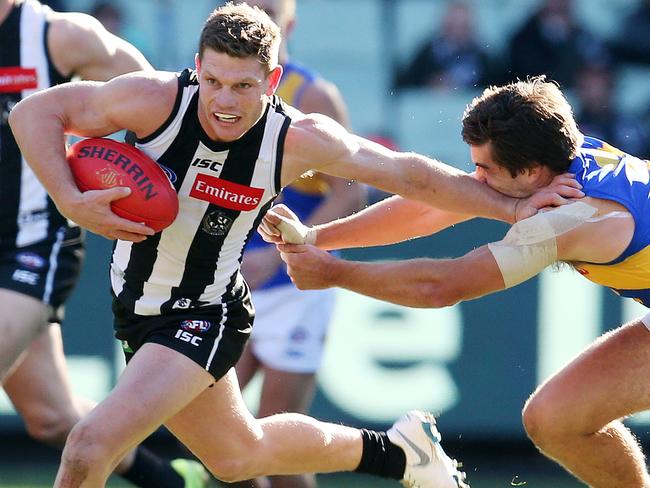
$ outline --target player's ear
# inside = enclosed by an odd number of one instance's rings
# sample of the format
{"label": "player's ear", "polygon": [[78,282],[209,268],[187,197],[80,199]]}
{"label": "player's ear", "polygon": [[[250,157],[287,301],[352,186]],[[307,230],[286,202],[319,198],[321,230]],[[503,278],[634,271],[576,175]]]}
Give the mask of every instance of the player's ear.
{"label": "player's ear", "polygon": [[195,56],[195,65],[197,73],[199,73],[200,72],[201,62],[200,58],[199,53],[196,53]]}
{"label": "player's ear", "polygon": [[272,96],[276,91],[280,81],[282,75],[283,69],[281,65],[277,65],[267,76],[268,84],[267,90],[265,94],[268,96]]}

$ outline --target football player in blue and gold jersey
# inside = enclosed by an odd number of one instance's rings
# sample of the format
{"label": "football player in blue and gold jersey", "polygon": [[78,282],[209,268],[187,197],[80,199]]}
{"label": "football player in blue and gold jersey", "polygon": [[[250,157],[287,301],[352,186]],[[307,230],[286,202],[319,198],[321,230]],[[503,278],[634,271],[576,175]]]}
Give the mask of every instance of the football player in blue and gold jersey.
{"label": "football player in blue and gold jersey", "polygon": [[[605,287],[650,307],[650,162],[626,153],[602,141],[579,133],[571,108],[557,85],[540,77],[488,89],[470,103],[463,116],[463,139],[469,144],[478,179],[507,195],[522,197],[545,187],[553,188],[580,183],[585,198],[541,213],[513,225],[503,240],[482,246],[457,259],[421,259],[387,263],[343,261],[321,250],[386,244],[425,235],[472,217],[450,213],[398,197],[389,198],[351,217],[313,227],[304,226],[283,207],[269,212],[261,228],[267,240],[278,243],[292,279],[300,289],[319,289],[336,286],[394,303],[416,307],[442,307],[514,286],[532,277],[554,262],[566,262],[588,279]],[[650,314],[603,335],[569,364],[541,385],[528,401],[523,411],[525,430],[540,450],[589,486],[601,488],[650,486],[645,459],[637,441],[619,419],[650,408]],[[288,225],[294,236],[309,236],[314,246],[282,244],[284,235],[289,240]]]}

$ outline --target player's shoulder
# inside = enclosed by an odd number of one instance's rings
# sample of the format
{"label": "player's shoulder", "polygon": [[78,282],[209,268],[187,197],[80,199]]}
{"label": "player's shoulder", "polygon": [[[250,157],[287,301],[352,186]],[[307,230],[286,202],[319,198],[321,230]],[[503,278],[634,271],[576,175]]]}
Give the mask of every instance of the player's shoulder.
{"label": "player's shoulder", "polygon": [[66,76],[76,74],[77,69],[105,55],[106,43],[109,34],[98,20],[88,14],[77,12],[57,12],[51,11],[48,16],[49,27],[47,35],[47,47],[55,66]]}
{"label": "player's shoulder", "polygon": [[179,90],[178,73],[163,71],[137,71],[139,72],[128,73],[114,78],[107,83],[110,90],[121,93],[130,98],[132,104],[142,104],[160,107],[173,106]]}
{"label": "player's shoulder", "polygon": [[305,113],[293,107],[289,107],[287,111],[291,121],[287,131],[287,141],[291,144],[305,141],[308,143],[327,135],[337,128],[338,124],[334,120],[327,116],[319,113]]}
{"label": "player's shoulder", "polygon": [[[51,11],[48,17],[50,26],[49,30],[50,42],[72,45],[79,42],[85,42],[101,34],[107,32],[100,21],[90,15],[79,12],[59,12]],[[85,45],[82,44],[76,44],[77,48]]]}
{"label": "player's shoulder", "polygon": [[355,149],[351,147],[355,140],[350,135],[345,128],[329,117],[316,113],[305,114],[297,111],[297,116],[292,118],[286,135],[284,147],[284,162],[291,166],[295,164],[301,167],[296,176],[300,175],[309,169],[318,170],[320,165],[336,159],[342,154],[351,152]]}

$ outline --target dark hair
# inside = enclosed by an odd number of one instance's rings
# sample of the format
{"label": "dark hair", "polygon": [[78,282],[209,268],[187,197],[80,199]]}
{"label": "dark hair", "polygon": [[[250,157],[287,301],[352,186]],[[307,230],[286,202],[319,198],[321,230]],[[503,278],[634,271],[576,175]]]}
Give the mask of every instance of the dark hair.
{"label": "dark hair", "polygon": [[462,123],[462,136],[464,141],[471,145],[482,145],[490,142],[491,153],[496,163],[508,169],[513,177],[527,169],[539,165],[546,166],[558,174],[566,171],[577,152],[580,135],[569,104],[555,82],[547,82],[544,76],[538,76],[525,81],[519,81],[502,86],[488,88],[468,105],[464,113]]}
{"label": "dark hair", "polygon": [[277,63],[278,51],[281,39],[280,29],[260,8],[250,6],[245,3],[234,5],[231,1],[226,4],[214,10],[206,21],[202,30],[199,43],[199,57],[202,57],[206,47],[236,58],[256,57],[266,68],[267,72],[274,68]]}

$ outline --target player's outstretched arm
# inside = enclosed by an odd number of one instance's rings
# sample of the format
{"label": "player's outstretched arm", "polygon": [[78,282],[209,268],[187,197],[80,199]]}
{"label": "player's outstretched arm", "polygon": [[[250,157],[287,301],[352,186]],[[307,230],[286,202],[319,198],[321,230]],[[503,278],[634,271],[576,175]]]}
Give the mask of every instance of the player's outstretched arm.
{"label": "player's outstretched arm", "polygon": [[[140,52],[131,44],[107,31],[100,22],[91,16],[81,13],[64,13],[54,12],[48,34],[48,44],[54,65],[65,75],[77,75],[86,80],[106,81],[116,76],[130,72],[142,70],[153,70],[150,64]],[[83,49],[78,48],[83,45]]]}
{"label": "player's outstretched arm", "polygon": [[504,288],[504,282],[496,262],[489,250],[484,246],[460,258],[447,260],[422,259],[388,262],[367,262],[347,261],[332,256],[327,252],[311,246],[280,245],[282,259],[287,263],[289,275],[299,289],[316,289],[334,287],[344,288],[367,296],[401,305],[422,308],[437,308],[451,305],[459,301],[478,297]]}
{"label": "player's outstretched arm", "polygon": [[309,289],[340,287],[382,300],[413,307],[442,307],[514,286],[536,275],[555,261],[586,261],[598,263],[608,262],[618,257],[628,245],[634,232],[634,221],[628,212],[600,213],[599,207],[580,202],[537,215],[514,225],[502,240],[481,247],[459,258],[453,259],[421,259],[380,263],[347,261],[336,258],[324,251],[309,245],[279,245],[282,259],[287,263],[289,274],[298,288]]}
{"label": "player's outstretched arm", "polygon": [[[424,203],[393,196],[376,203],[353,215],[322,224],[309,227],[303,226],[296,216],[281,205],[273,207],[266,215],[260,228],[260,232],[265,240],[276,243],[306,243],[315,245],[322,249],[338,249],[384,245],[432,234],[458,223],[469,219],[472,217],[441,210]],[[582,196],[580,186],[571,174],[562,174],[555,177],[551,183],[530,198],[532,205],[526,199],[519,202],[520,215],[536,213],[535,201],[547,201],[549,196],[557,199],[557,204],[566,203],[568,198]],[[303,236],[298,239],[283,238],[282,233],[278,226],[279,222],[295,236]]]}
{"label": "player's outstretched arm", "polygon": [[[311,169],[353,180],[358,180],[389,192],[426,203],[440,209],[470,216],[479,216],[512,222],[517,220],[517,200],[499,193],[473,178],[465,172],[415,153],[403,153],[392,151],[376,143],[351,134],[330,118],[313,114],[295,120],[288,132],[285,148],[285,158],[282,170],[282,184],[286,185],[307,171]],[[553,204],[550,197],[548,203],[542,201],[535,204],[541,206]]]}
{"label": "player's outstretched arm", "polygon": [[284,221],[280,228],[290,228],[292,235],[310,236],[308,242],[322,249],[338,249],[384,245],[391,244],[434,233],[460,222],[467,220],[471,217],[440,210],[424,203],[393,196],[374,204],[355,214],[322,224],[304,228],[300,221],[282,205],[277,205],[267,212],[259,230],[265,240],[277,243],[305,243],[305,239],[293,240],[288,235],[282,236],[282,231],[277,225]]}

